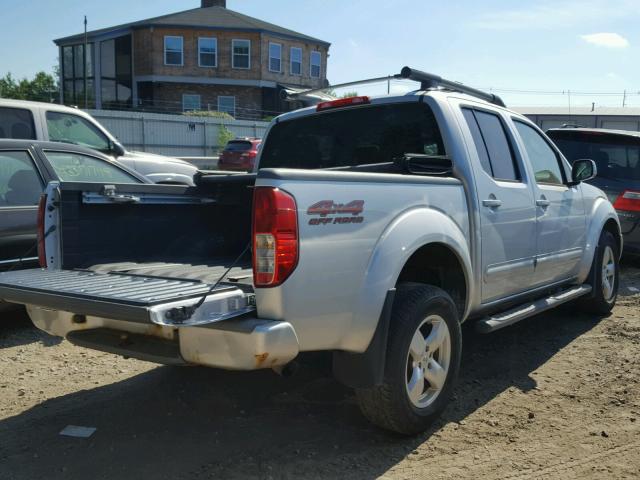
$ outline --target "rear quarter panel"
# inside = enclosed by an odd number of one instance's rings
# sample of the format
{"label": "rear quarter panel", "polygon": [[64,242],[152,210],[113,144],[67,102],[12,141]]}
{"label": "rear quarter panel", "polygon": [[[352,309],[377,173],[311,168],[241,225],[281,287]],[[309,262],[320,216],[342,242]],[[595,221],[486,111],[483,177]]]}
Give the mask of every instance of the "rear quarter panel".
{"label": "rear quarter panel", "polygon": [[[298,266],[290,277],[279,287],[256,289],[259,317],[289,321],[298,333],[301,350],[338,349],[363,352],[375,331],[387,290],[394,287],[402,267],[411,254],[426,243],[441,242],[455,248],[469,269],[470,263],[468,249],[469,228],[464,190],[459,180],[394,175],[312,171],[276,170],[261,170],[256,186],[276,186],[292,194],[297,202],[300,245]],[[357,201],[362,202],[362,212],[321,215],[310,213],[307,209],[321,200],[344,205]]]}

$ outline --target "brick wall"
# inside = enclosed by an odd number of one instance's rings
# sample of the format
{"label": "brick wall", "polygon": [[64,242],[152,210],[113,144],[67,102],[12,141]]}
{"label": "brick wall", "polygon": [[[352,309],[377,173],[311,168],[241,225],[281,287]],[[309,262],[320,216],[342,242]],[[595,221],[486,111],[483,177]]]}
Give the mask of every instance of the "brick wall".
{"label": "brick wall", "polygon": [[262,107],[262,89],[257,87],[222,86],[175,83],[157,83],[153,85],[154,110],[182,111],[182,94],[190,94],[201,95],[201,109],[206,110],[209,103],[212,110],[217,110],[218,96],[236,96],[236,117],[241,118],[260,119],[265,115],[261,113]]}
{"label": "brick wall", "polygon": [[[261,39],[262,53],[262,78],[265,80],[277,81],[276,82],[313,88],[323,87],[326,74],[327,48],[323,45],[279,38],[268,34],[263,34]],[[282,48],[281,73],[269,71],[269,42],[280,44]],[[291,47],[297,47],[302,49],[302,76],[291,75],[290,64],[290,51]],[[310,55],[311,51],[317,51],[321,53],[321,65],[320,78],[312,78],[310,74]]]}

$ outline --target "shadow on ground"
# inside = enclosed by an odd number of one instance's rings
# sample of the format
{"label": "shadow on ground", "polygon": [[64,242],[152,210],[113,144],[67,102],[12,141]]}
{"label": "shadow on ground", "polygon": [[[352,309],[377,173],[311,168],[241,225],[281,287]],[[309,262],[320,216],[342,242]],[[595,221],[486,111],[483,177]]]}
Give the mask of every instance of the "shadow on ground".
{"label": "shadow on ground", "polygon": [[[536,386],[534,371],[561,349],[596,325],[597,319],[565,312],[544,315],[488,336],[480,336],[468,327],[464,329],[464,349],[460,380],[453,403],[431,431],[414,438],[400,438],[374,428],[361,416],[350,391],[330,378],[326,356],[305,363],[296,377],[285,379],[268,372],[237,373],[198,368],[161,367],[120,382],[51,399],[16,416],[0,421],[0,479],[62,478],[69,479],[104,478],[145,478],[164,479],[187,478],[268,478],[296,478],[295,472],[306,471],[305,477],[328,477],[375,478],[396,464],[445,424],[462,420],[511,386],[527,392]],[[68,424],[97,427],[96,433],[89,439],[77,439],[58,436],[59,431]]]}
{"label": "shadow on ground", "polygon": [[36,342],[40,342],[46,346],[52,346],[60,343],[62,339],[45,334],[35,328],[22,306],[0,303],[0,352],[5,348],[13,347],[32,343]]}

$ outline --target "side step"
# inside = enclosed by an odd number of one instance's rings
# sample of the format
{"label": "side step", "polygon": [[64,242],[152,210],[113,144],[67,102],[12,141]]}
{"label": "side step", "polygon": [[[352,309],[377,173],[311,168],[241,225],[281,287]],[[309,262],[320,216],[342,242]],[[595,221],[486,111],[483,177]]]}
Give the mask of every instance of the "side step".
{"label": "side step", "polygon": [[476,330],[481,333],[490,333],[530,317],[587,294],[592,291],[592,286],[585,284],[571,288],[541,299],[528,303],[520,305],[512,309],[479,320],[476,325]]}

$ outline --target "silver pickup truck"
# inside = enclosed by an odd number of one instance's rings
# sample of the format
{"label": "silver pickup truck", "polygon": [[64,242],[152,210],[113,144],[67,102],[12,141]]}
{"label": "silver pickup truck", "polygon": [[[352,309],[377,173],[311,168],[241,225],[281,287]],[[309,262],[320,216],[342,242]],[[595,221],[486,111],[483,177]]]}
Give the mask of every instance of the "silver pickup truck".
{"label": "silver pickup truck", "polygon": [[419,90],[405,95],[376,98],[360,97],[330,101],[280,116],[272,122],[258,160],[261,169],[252,174],[199,176],[196,187],[83,183],[51,183],[40,204],[39,238],[41,269],[0,273],[0,298],[24,304],[37,327],[82,346],[165,364],[194,364],[226,369],[284,369],[303,351],[332,351],[335,377],[355,390],[364,415],[377,425],[406,435],[423,431],[449,403],[463,348],[460,323],[473,321],[482,332],[490,332],[571,300],[595,314],[606,314],[616,302],[621,238],[617,215],[602,191],[583,182],[597,173],[593,160],[576,161],[572,168],[551,141],[529,120],[505,108],[499,98],[405,67],[401,76],[423,82]]}

